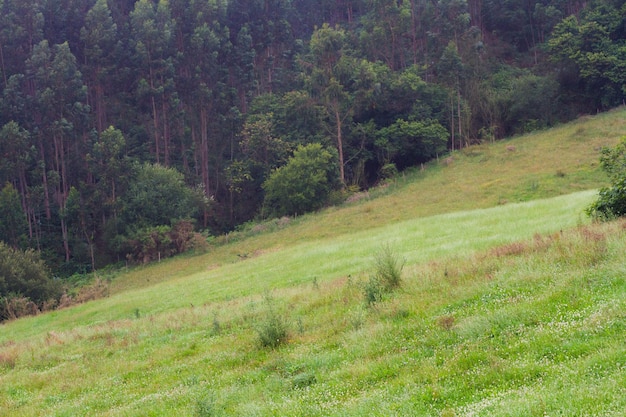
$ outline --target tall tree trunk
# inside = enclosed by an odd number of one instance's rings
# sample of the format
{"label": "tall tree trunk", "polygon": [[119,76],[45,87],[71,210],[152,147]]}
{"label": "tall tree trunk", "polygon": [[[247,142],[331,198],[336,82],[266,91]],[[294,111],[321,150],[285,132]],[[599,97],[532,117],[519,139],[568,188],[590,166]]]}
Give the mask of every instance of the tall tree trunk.
{"label": "tall tree trunk", "polygon": [[159,125],[157,109],[155,97],[153,95],[151,98],[153,117],[154,136],[155,140],[155,148],[156,162],[160,164],[160,148],[159,141],[160,143],[159,136]]}
{"label": "tall tree trunk", "polygon": [[345,180],[344,161],[343,149],[342,128],[342,120],[340,116],[339,109],[339,104],[335,102],[335,117],[336,125],[337,145],[339,157],[339,161],[340,177],[341,183],[344,188],[346,184]]}
{"label": "tall tree trunk", "polygon": [[452,92],[450,95],[450,118],[451,124],[450,128],[451,134],[451,150],[454,151],[455,149],[455,125],[454,104],[454,95]]}
{"label": "tall tree trunk", "polygon": [[461,101],[460,88],[457,88],[457,109],[458,125],[459,145],[459,149],[463,148],[462,147],[463,136],[462,131],[462,124],[461,105]]}
{"label": "tall tree trunk", "polygon": [[167,115],[166,102],[164,94],[162,97],[162,116],[163,130],[162,128],[163,133],[164,145],[163,143],[164,149],[164,165],[169,167],[170,161],[169,149],[170,145],[170,132]]}
{"label": "tall tree trunk", "polygon": [[201,172],[205,195],[210,197],[211,193],[209,163],[208,124],[209,114],[205,106],[202,106],[200,110],[200,137],[201,141],[200,146],[200,156]]}
{"label": "tall tree trunk", "polygon": [[50,199],[48,187],[47,174],[45,160],[45,155],[44,151],[43,140],[40,135],[39,139],[40,157],[43,165],[42,168],[42,181],[44,196],[44,208],[46,216],[46,219],[50,220],[51,218]]}

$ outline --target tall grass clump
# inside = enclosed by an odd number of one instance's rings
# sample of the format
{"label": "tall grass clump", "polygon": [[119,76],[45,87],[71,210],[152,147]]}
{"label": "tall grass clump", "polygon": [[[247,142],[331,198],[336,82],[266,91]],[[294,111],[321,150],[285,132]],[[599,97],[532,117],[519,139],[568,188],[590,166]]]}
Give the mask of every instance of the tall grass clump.
{"label": "tall grass clump", "polygon": [[391,247],[387,244],[381,247],[374,257],[374,271],[364,286],[364,296],[368,305],[381,301],[385,295],[395,290],[401,286],[402,282],[402,271],[404,267],[405,260],[400,257]]}
{"label": "tall grass clump", "polygon": [[288,327],[285,319],[276,312],[275,307],[275,300],[267,293],[265,297],[266,306],[265,317],[256,327],[256,331],[258,336],[258,340],[261,347],[266,348],[274,349],[287,342],[288,336]]}
{"label": "tall grass clump", "polygon": [[194,415],[196,417],[212,417],[217,415],[214,398],[210,397],[198,398],[195,404]]}

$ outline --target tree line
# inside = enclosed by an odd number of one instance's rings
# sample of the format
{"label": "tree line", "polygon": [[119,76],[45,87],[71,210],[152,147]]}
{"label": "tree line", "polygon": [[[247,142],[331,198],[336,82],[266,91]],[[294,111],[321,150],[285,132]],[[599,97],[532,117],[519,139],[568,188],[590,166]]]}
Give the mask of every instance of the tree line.
{"label": "tree line", "polygon": [[259,216],[290,215],[320,208],[339,190],[369,187],[389,175],[468,145],[549,126],[583,113],[601,111],[623,103],[626,92],[626,7],[624,1],[542,0],[337,0],[0,0],[0,239],[13,249],[37,249],[57,276],[87,271],[120,261],[146,262],[200,245],[206,235],[223,233]]}

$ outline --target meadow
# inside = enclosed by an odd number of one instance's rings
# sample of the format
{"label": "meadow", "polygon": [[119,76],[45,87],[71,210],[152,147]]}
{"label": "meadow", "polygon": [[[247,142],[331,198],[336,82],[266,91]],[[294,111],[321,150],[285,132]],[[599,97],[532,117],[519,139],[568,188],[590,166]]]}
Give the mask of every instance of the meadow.
{"label": "meadow", "polygon": [[[471,147],[404,175],[347,203],[310,215],[255,224],[213,240],[209,253],[183,256],[116,274],[110,281],[108,297],[69,308],[0,325],[0,416],[532,416],[554,415],[619,416],[626,407],[626,238],[626,221],[594,224],[583,213],[607,179],[597,166],[600,147],[613,145],[626,131],[626,109],[620,109],[555,128],[503,141]],[[401,285],[375,302],[367,302],[367,286],[376,271],[376,257],[387,248],[403,264]],[[269,347],[262,336],[268,334],[281,338]]]}

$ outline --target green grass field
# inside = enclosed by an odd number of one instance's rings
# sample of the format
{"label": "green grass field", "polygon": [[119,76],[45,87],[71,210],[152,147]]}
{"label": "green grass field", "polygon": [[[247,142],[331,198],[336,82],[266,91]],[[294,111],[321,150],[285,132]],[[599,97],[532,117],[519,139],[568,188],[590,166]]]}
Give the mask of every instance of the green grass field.
{"label": "green grass field", "polygon": [[[613,145],[626,131],[625,108],[535,134],[467,149],[401,177],[351,203],[294,219],[266,222],[217,239],[207,255],[185,256],[130,270],[113,278],[108,298],[0,325],[0,416],[539,416],[550,415],[621,416],[626,405],[626,221],[592,225],[582,212],[607,180],[598,167],[599,147]],[[364,291],[376,268],[374,259],[386,247],[404,261],[402,285],[375,304],[367,304]],[[286,330],[287,340],[276,348],[262,347],[258,334],[275,329]]]}

